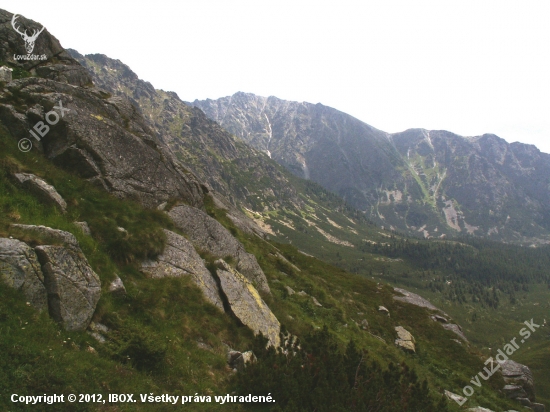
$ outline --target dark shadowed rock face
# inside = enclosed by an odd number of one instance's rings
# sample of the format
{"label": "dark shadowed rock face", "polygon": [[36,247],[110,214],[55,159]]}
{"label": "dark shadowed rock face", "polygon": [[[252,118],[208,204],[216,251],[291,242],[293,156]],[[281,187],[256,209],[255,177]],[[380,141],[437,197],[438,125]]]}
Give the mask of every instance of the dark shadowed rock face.
{"label": "dark shadowed rock face", "polygon": [[438,237],[444,234],[469,233],[474,235],[519,242],[531,242],[550,241],[550,155],[541,152],[533,146],[519,143],[509,144],[493,134],[467,138],[449,132],[412,129],[401,133],[387,134],[335,109],[318,104],[285,101],[272,96],[267,98],[240,92],[231,96],[213,100],[196,101],[192,103],[229,131],[258,149],[262,150],[297,175],[314,181],[345,198],[350,204],[364,211],[373,220],[384,226],[427,237]]}

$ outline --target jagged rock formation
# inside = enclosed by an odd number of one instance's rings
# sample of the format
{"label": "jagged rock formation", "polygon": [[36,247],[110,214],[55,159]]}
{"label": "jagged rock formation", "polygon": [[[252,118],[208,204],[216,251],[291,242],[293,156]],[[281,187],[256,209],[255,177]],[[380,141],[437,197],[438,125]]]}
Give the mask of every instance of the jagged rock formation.
{"label": "jagged rock formation", "polygon": [[[46,60],[15,60],[14,56],[28,54],[25,48],[25,43],[19,34],[14,31],[11,25],[12,14],[4,10],[0,10],[0,36],[3,40],[0,46],[0,61],[8,63],[15,67],[19,67],[39,76],[45,78],[77,86],[86,87],[92,85],[92,81],[87,71],[80,66],[61,46],[59,42],[46,29],[36,38],[33,55],[46,55]],[[21,27],[31,32],[33,29],[40,30],[43,26],[38,23],[19,15],[18,20]]]}
{"label": "jagged rock formation", "polygon": [[50,185],[43,180],[32,174],[16,173],[14,176],[21,185],[27,190],[46,203],[52,204],[58,208],[62,213],[66,212],[67,205],[64,199],[59,194],[54,187]]}
{"label": "jagged rock formation", "polygon": [[219,279],[222,292],[227,300],[233,314],[245,325],[254,331],[255,334],[261,333],[269,340],[269,344],[278,347],[280,344],[280,323],[260,296],[258,292],[249,280],[236,270],[220,259],[215,262],[217,268],[216,272]]}
{"label": "jagged rock formation", "polygon": [[89,325],[101,293],[101,286],[99,278],[89,265],[75,237],[70,233],[42,226],[22,225],[11,225],[16,232],[37,238],[42,242],[55,244],[40,245],[32,249],[26,243],[10,239],[0,239],[0,266],[2,270],[4,281],[16,288],[22,289],[30,303],[39,309],[46,308],[46,298],[50,316],[68,330],[83,330]]}
{"label": "jagged rock formation", "polygon": [[167,243],[163,254],[158,257],[156,261],[146,261],[142,263],[141,271],[152,278],[175,277],[190,275],[194,282],[203,292],[207,299],[221,310],[223,310],[223,304],[220,298],[217,285],[210,272],[205,266],[203,261],[188,240],[181,236],[168,230],[164,230],[167,237]]}
{"label": "jagged rock formation", "polygon": [[196,247],[207,251],[217,258],[224,258],[229,256],[236,260],[236,269],[255,285],[259,289],[269,293],[270,290],[266,277],[253,255],[247,253],[241,243],[231,235],[232,234],[217,221],[202,211],[192,207],[186,206],[176,206],[168,213],[178,229],[182,230]]}
{"label": "jagged rock formation", "polygon": [[346,114],[320,104],[285,101],[272,96],[267,98],[240,92],[231,96],[213,100],[196,101],[192,103],[229,131],[271,157],[297,175],[314,181],[343,197],[352,205],[366,212],[371,219],[387,227],[426,237],[436,237],[459,232],[521,242],[550,241],[550,155],[540,152],[535,146],[518,143],[509,144],[496,136],[488,134],[475,137],[462,137],[449,132],[412,129],[401,133],[389,134],[376,129]]}
{"label": "jagged rock formation", "polygon": [[39,310],[43,310],[47,308],[47,293],[44,284],[44,278],[36,254],[32,248],[25,243],[15,239],[0,238],[0,269],[1,279],[9,286],[22,291],[27,301],[34,307]]}

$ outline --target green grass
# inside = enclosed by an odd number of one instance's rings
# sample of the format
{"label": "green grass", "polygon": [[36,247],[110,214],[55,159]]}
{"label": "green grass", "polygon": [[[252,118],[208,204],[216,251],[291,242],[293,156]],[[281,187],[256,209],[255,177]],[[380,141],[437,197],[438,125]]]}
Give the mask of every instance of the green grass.
{"label": "green grass", "polygon": [[[0,318],[0,348],[1,352],[0,393],[134,393],[223,395],[232,389],[232,374],[225,365],[226,346],[247,351],[253,344],[252,332],[205,301],[200,291],[188,278],[148,280],[138,271],[139,262],[162,252],[165,240],[161,228],[173,228],[171,223],[161,212],[144,209],[136,203],[117,199],[92,187],[80,179],[52,165],[37,152],[21,153],[5,131],[0,130],[0,236],[13,234],[10,223],[39,224],[69,231],[77,237],[90,264],[100,276],[104,290],[93,319],[110,327],[108,342],[102,345],[84,332],[66,332],[48,318],[26,306],[20,293],[1,285]],[[352,339],[359,349],[367,349],[371,357],[386,368],[390,362],[412,366],[421,380],[427,379],[434,400],[445,390],[458,391],[482,368],[482,353],[473,347],[460,346],[451,341],[454,335],[429,319],[426,311],[393,300],[392,289],[302,253],[293,245],[264,241],[241,232],[207,196],[205,203],[206,211],[228,228],[258,260],[268,279],[273,293],[261,295],[282,324],[283,329],[302,338],[325,326],[343,349]],[[66,215],[38,201],[14,182],[10,175],[17,171],[34,173],[54,185],[69,204]],[[356,256],[357,248],[339,246],[297,231],[293,236],[302,242],[305,252],[316,253],[318,248],[337,262]],[[497,394],[502,382],[495,378],[488,381],[470,402],[498,410],[513,409],[513,404]],[[345,218],[324,208],[325,219],[316,210],[319,226],[326,232],[355,243],[361,235],[335,228],[326,217],[344,228],[352,224]],[[402,325],[415,335],[418,350],[414,356],[396,349],[394,326]],[[117,273],[127,288],[126,296],[114,296],[106,292],[106,287]],[[117,410],[167,410],[164,405],[119,405]],[[382,241],[386,239],[375,227],[357,217],[358,221],[373,238]],[[84,220],[90,224],[92,237],[85,236],[72,222]],[[107,410],[93,405],[62,406],[59,410]],[[298,223],[303,218],[288,210],[277,214]],[[19,410],[2,395],[0,405],[5,410]],[[367,265],[377,271],[387,264],[373,259]],[[308,296],[290,295],[285,287],[306,292]],[[390,309],[391,318],[377,311],[379,304]],[[212,405],[193,405],[192,410],[212,410]],[[365,318],[370,328],[366,331],[358,326]],[[241,410],[240,405],[229,405],[223,410]],[[312,295],[321,303],[321,308],[313,303]],[[203,253],[208,264],[212,258]],[[312,211],[308,209],[306,215],[312,217]],[[41,239],[25,239],[32,243]],[[459,410],[451,403],[450,410]]]}

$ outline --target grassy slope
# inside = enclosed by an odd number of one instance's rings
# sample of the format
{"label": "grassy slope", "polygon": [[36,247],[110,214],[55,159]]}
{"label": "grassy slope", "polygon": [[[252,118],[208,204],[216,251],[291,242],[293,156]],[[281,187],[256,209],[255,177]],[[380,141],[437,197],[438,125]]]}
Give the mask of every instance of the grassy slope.
{"label": "grassy slope", "polygon": [[[100,345],[84,332],[64,332],[44,314],[39,314],[26,306],[20,294],[3,286],[0,307],[1,350],[0,393],[135,393],[224,394],[231,389],[231,373],[225,365],[225,344],[244,351],[251,343],[252,333],[204,301],[199,291],[186,279],[149,280],[136,271],[136,262],[162,250],[164,239],[158,235],[160,228],[171,226],[161,213],[143,210],[138,204],[118,200],[96,190],[77,178],[56,168],[35,151],[24,154],[18,151],[14,140],[0,129],[0,210],[0,236],[10,235],[9,222],[41,224],[69,231],[77,236],[90,263],[101,279],[104,290],[116,273],[122,278],[128,290],[127,297],[115,297],[103,292],[94,319],[111,327],[110,344]],[[421,378],[427,378],[435,397],[445,389],[459,391],[474,371],[482,370],[482,358],[478,350],[453,343],[454,335],[428,319],[425,311],[393,300],[391,289],[303,254],[291,245],[258,241],[239,232],[221,211],[208,204],[208,211],[231,230],[258,259],[272,286],[272,295],[263,297],[286,329],[299,336],[326,324],[344,345],[351,338],[383,364],[404,361],[415,367]],[[65,216],[42,204],[11,181],[9,175],[15,171],[27,171],[41,176],[54,185],[70,205]],[[496,390],[503,384],[495,376],[469,402],[498,410],[513,408],[512,404],[499,396]],[[397,324],[414,332],[419,352],[411,356],[396,348],[393,343]],[[92,228],[93,238],[87,238],[71,223],[76,220],[87,220]],[[129,407],[121,404],[119,410],[163,410],[163,406],[134,404]],[[309,296],[289,295],[285,285],[317,298],[323,306],[317,307]],[[337,225],[352,225],[347,219],[326,210]],[[2,395],[0,403],[3,409],[17,409]],[[94,406],[81,404],[65,410],[95,410]],[[390,309],[391,318],[377,312],[380,304]],[[129,237],[119,237],[117,225],[128,229]],[[369,332],[355,325],[365,319],[369,321]],[[192,410],[212,410],[210,405],[194,405]],[[328,234],[333,226],[327,221],[320,224]],[[372,226],[364,225],[373,235],[383,239]],[[209,346],[210,350],[198,349],[197,340]],[[234,406],[225,406],[224,410],[240,409]],[[26,239],[37,243],[41,239]]]}
{"label": "grassy slope", "polygon": [[[341,214],[321,207],[310,197],[304,198],[311,207],[300,216],[295,213],[287,211],[276,215],[268,212],[263,214],[265,221],[270,224],[277,233],[276,237],[282,241],[291,243],[302,251],[364,276],[418,293],[448,313],[460,324],[464,327],[466,334],[475,345],[483,349],[484,356],[490,356],[489,348],[497,349],[517,335],[523,321],[533,319],[541,324],[544,319],[549,320],[550,290],[544,285],[533,285],[528,292],[518,292],[518,302],[513,305],[506,299],[502,300],[498,310],[482,307],[478,304],[453,304],[440,293],[431,292],[426,286],[429,280],[407,261],[399,258],[394,259],[360,251],[358,247],[365,238],[372,242],[385,243],[391,234],[356,218],[353,223]],[[550,363],[550,329],[542,329],[529,340],[529,344],[521,347],[514,355],[513,359],[530,366],[533,372],[539,401],[550,406],[550,400],[546,394],[550,393],[550,375],[547,370]],[[334,243],[319,235],[317,227],[342,241],[351,243],[354,247]],[[477,313],[477,320],[472,322],[472,314]],[[477,370],[472,369],[470,373],[475,374]],[[290,223],[296,230],[289,228]]]}

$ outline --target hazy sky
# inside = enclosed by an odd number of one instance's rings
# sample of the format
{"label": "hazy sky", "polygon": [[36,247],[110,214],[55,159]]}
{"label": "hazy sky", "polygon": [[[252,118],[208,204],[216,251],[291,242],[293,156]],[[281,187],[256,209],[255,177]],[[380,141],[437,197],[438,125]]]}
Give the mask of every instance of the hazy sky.
{"label": "hazy sky", "polygon": [[533,144],[550,154],[550,0],[405,1],[231,1],[166,1],[40,1],[2,0],[0,7],[40,22],[67,47],[83,53],[101,53],[126,63],[143,79],[162,89],[175,91],[184,100],[216,98],[242,91],[296,101],[319,102],[348,113],[384,131],[397,132],[409,128],[444,129],[467,136],[494,133],[510,142],[517,141]]}

